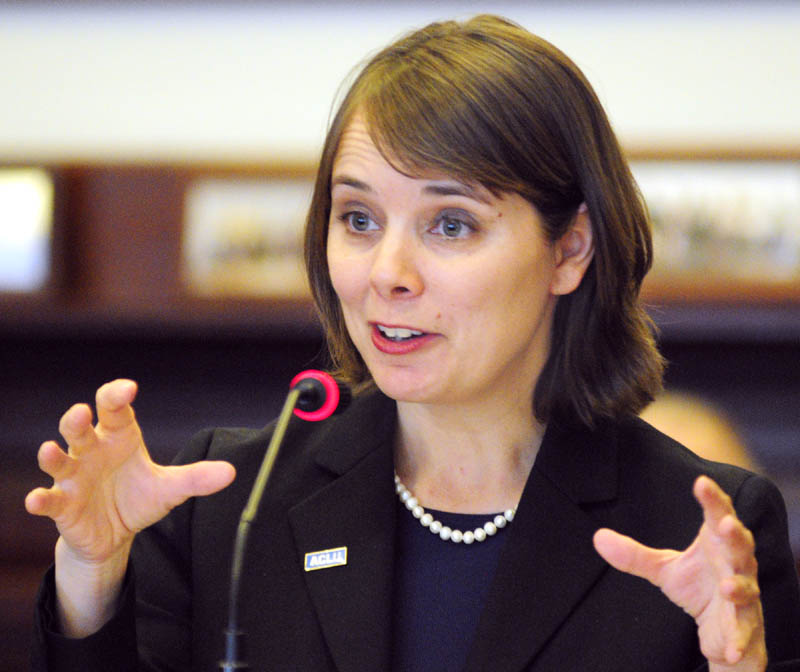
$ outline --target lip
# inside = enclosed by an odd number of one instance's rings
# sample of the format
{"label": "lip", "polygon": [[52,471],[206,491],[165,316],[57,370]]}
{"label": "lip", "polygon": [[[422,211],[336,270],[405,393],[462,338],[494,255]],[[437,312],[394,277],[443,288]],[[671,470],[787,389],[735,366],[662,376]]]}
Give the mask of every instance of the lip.
{"label": "lip", "polygon": [[[400,342],[393,341],[383,336],[377,326],[377,323],[370,323],[371,329],[371,336],[373,344],[380,352],[392,355],[399,355],[408,354],[419,350],[427,345],[432,340],[436,337],[436,334],[430,333],[425,333],[421,336]],[[382,326],[398,328],[410,328],[399,325],[391,325],[380,323]],[[415,331],[422,331],[418,329],[412,329]]]}

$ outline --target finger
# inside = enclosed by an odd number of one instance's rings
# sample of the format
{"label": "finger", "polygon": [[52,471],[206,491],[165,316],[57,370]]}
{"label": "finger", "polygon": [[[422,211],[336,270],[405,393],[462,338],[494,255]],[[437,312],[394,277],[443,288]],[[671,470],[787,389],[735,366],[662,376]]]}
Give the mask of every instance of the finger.
{"label": "finger", "polygon": [[757,581],[749,577],[741,575],[735,575],[724,578],[720,583],[720,591],[725,599],[739,607],[746,606],[755,602],[760,598],[760,590]]}
{"label": "finger", "polygon": [[46,516],[55,519],[60,513],[63,508],[64,501],[63,494],[52,488],[39,487],[29,492],[25,499],[25,507],[28,512],[34,515],[41,516]]}
{"label": "finger", "polygon": [[697,500],[703,509],[704,519],[714,533],[718,533],[718,526],[722,519],[726,516],[735,514],[731,499],[713,480],[706,476],[701,476],[696,479],[693,489],[694,495]]}
{"label": "finger", "polygon": [[[733,664],[739,662],[748,650],[759,637],[763,639],[763,620],[759,604],[739,611],[735,632],[730,635],[726,644],[724,653],[727,664]],[[758,637],[756,633],[762,633]],[[742,614],[746,611],[746,615]]]}
{"label": "finger", "polygon": [[734,665],[741,660],[745,647],[741,645],[738,641],[732,641],[726,646],[725,653],[725,660],[727,664]]}
{"label": "finger", "polygon": [[99,424],[105,429],[113,431],[123,428],[135,421],[135,415],[131,405],[137,393],[137,386],[134,381],[125,379],[118,379],[100,386],[96,394],[96,404]]}
{"label": "finger", "polygon": [[59,432],[67,443],[71,452],[79,454],[94,446],[96,442],[96,435],[92,426],[92,410],[87,404],[74,404],[61,418],[59,424]]}
{"label": "finger", "polygon": [[37,455],[38,463],[41,470],[50,476],[55,480],[59,480],[68,476],[72,471],[74,462],[62,449],[55,441],[46,441],[41,445]]}
{"label": "finger", "polygon": [[231,464],[223,461],[203,461],[188,465],[163,467],[172,480],[170,491],[169,508],[177,506],[190,497],[207,495],[212,494],[228,486],[234,479],[236,474],[235,469]]}
{"label": "finger", "polygon": [[724,552],[733,572],[755,576],[757,572],[757,563],[755,557],[755,543],[753,535],[735,515],[728,515],[719,522],[719,534],[724,543]]}
{"label": "finger", "polygon": [[29,492],[26,497],[24,502],[26,510],[33,515],[44,515],[47,488],[39,487]]}
{"label": "finger", "polygon": [[621,571],[646,579],[655,585],[660,586],[660,573],[664,565],[678,554],[676,551],[650,548],[626,536],[608,529],[600,529],[595,534],[593,540],[595,548],[600,555],[611,565]]}

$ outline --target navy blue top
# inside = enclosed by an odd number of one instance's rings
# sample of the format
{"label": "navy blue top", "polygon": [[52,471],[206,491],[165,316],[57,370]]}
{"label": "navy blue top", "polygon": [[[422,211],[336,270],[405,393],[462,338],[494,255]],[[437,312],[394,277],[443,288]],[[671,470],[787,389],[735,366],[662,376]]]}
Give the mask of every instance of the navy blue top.
{"label": "navy blue top", "polygon": [[[460,672],[464,667],[488,590],[496,569],[498,559],[508,530],[504,529],[483,541],[467,545],[443,540],[422,526],[398,499],[398,512],[394,596],[394,621],[393,672]],[[433,517],[452,529],[473,530],[494,518],[494,514],[458,514],[429,510]]]}

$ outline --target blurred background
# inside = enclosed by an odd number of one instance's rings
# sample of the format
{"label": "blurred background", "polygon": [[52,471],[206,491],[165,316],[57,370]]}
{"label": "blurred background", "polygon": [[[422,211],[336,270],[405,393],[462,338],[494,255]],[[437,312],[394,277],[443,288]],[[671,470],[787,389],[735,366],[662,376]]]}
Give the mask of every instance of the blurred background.
{"label": "blurred background", "polygon": [[35,466],[39,443],[57,436],[58,417],[75,401],[91,401],[97,385],[116,376],[134,377],[141,385],[136,410],[155,457],[168,461],[196,430],[213,425],[262,426],[276,414],[288,382],[298,369],[323,364],[321,340],[299,264],[299,237],[315,164],[338,87],[365,57],[405,31],[439,18],[463,18],[485,10],[506,15],[561,47],[584,70],[606,107],[653,213],[658,262],[643,292],[668,361],[668,396],[648,412],[649,419],[697,450],[732,445],[716,459],[742,460],[776,480],[788,505],[794,550],[800,556],[800,166],[800,7],[795,2],[522,2],[120,2],[5,2],[0,11],[0,374],[0,671],[26,669],[32,606],[39,578],[52,559],[53,527],[24,513],[25,492],[48,481]]}

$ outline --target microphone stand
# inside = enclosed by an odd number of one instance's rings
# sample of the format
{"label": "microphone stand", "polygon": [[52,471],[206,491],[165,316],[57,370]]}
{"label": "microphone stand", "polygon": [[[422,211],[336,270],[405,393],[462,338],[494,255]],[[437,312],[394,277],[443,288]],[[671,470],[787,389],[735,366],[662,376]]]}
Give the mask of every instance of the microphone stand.
{"label": "microphone stand", "polygon": [[240,517],[234,548],[231,572],[228,624],[225,630],[225,659],[219,663],[219,669],[228,672],[250,668],[244,660],[245,652],[244,634],[239,628],[238,600],[243,563],[248,536],[252,523],[256,517],[262,496],[273,467],[291,416],[302,395],[312,392],[317,394],[316,381],[305,379],[300,381],[290,390],[278,419],[276,426],[247,503]]}

